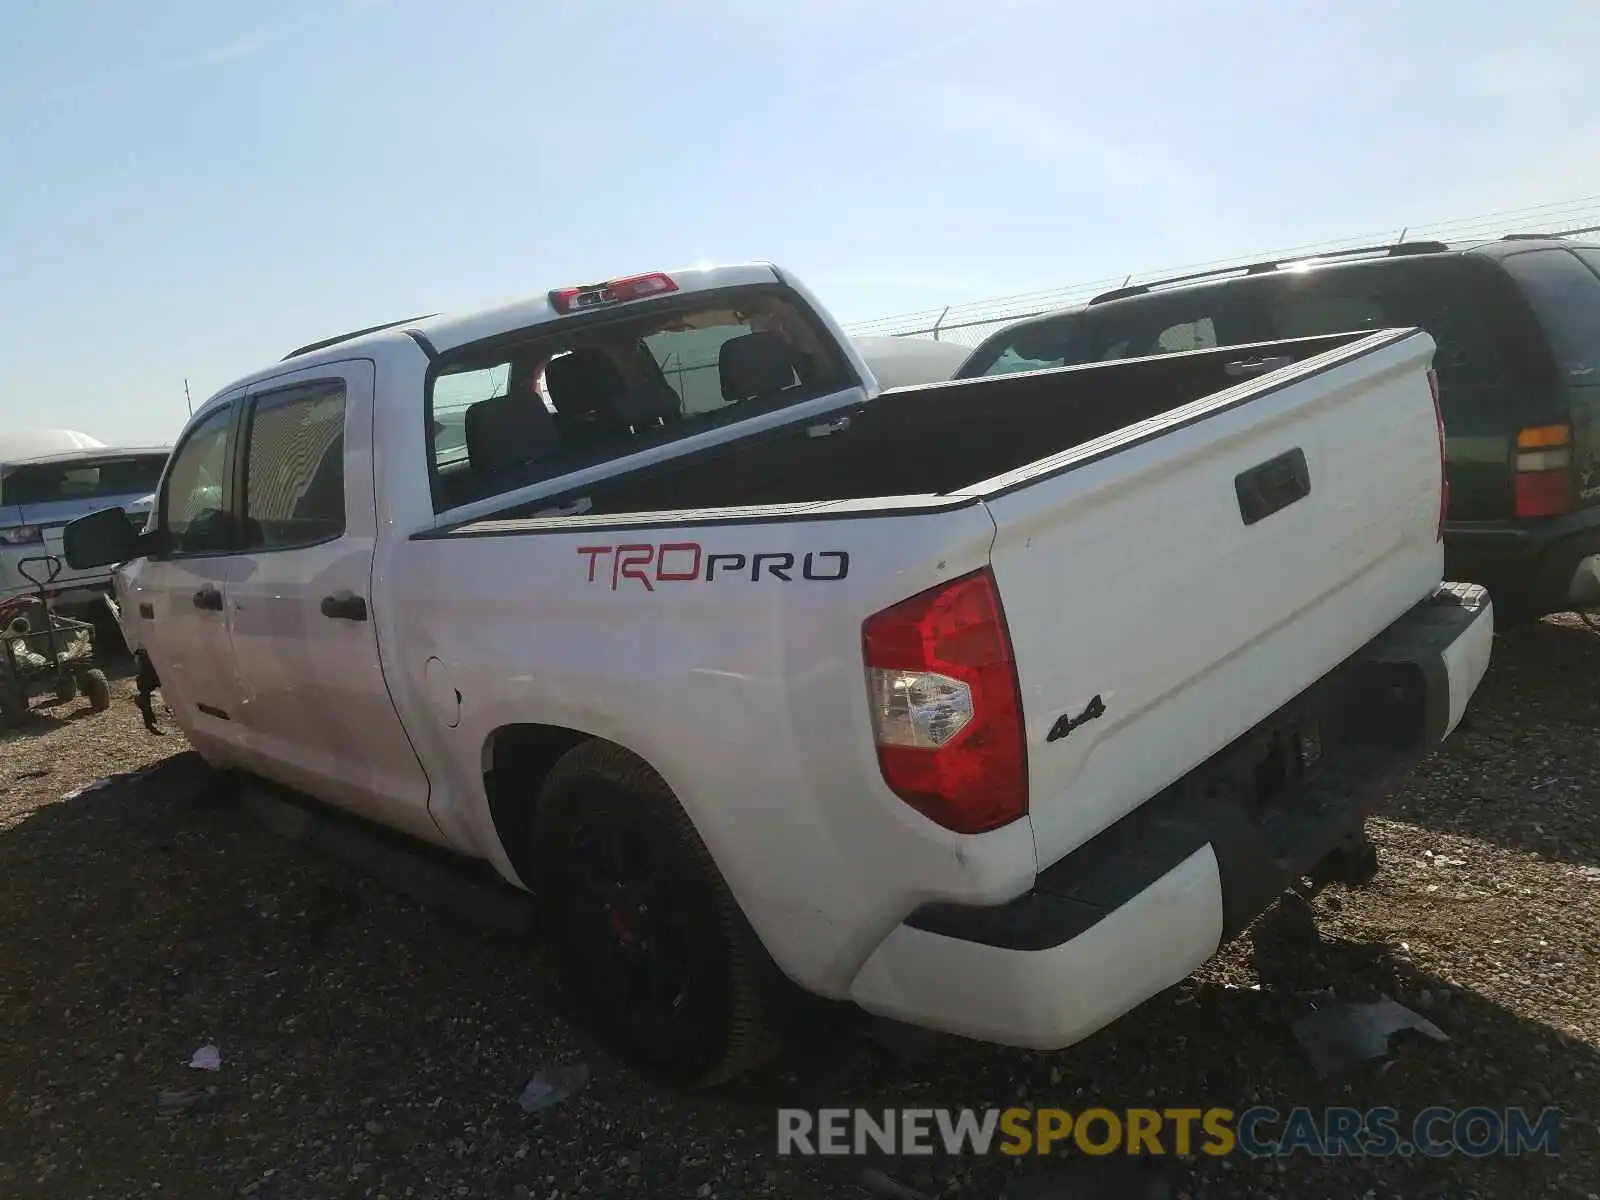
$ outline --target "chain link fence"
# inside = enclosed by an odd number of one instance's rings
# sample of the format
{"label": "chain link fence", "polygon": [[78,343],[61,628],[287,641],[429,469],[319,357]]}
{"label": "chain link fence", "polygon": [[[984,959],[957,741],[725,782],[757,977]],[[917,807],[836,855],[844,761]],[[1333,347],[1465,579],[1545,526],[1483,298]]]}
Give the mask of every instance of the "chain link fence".
{"label": "chain link fence", "polygon": [[1364,234],[1265,253],[1104,278],[1037,292],[1019,294],[864,321],[847,326],[847,332],[856,336],[925,337],[973,349],[990,333],[1018,320],[1084,304],[1095,295],[1110,289],[1200,271],[1242,268],[1256,262],[1306,258],[1341,250],[1406,241],[1465,242],[1494,239],[1509,234],[1572,235],[1600,231],[1600,195],[1486,214],[1476,217]]}

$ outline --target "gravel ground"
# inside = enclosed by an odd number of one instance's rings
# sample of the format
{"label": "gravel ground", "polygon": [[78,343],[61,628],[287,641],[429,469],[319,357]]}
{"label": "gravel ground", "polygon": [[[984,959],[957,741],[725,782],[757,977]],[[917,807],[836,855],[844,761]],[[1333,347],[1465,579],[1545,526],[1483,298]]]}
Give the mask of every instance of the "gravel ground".
{"label": "gravel ground", "polygon": [[[144,734],[124,680],[109,714],[44,716],[0,741],[0,873],[6,898],[0,944],[0,1101],[0,1197],[424,1197],[681,1196],[835,1198],[889,1193],[868,1167],[928,1196],[1589,1197],[1600,1191],[1600,788],[1600,745],[1594,737],[1600,640],[1577,623],[1553,620],[1500,642],[1496,661],[1464,729],[1405,784],[1375,832],[1384,869],[1371,888],[1320,896],[1315,941],[1280,907],[1194,977],[1067,1053],[1030,1054],[941,1039],[911,1055],[887,1053],[842,1025],[808,1034],[775,1066],[714,1095],[666,1094],[606,1059],[552,1014],[549,982],[524,944],[422,908],[342,866],[264,832],[200,771],[178,737]],[[1429,1105],[1559,1106],[1567,1113],[1559,1156],[1520,1159],[1172,1159],[1151,1161],[805,1160],[774,1155],[776,1106],[1020,1105],[1389,1105],[1409,1114]],[[1331,987],[1341,1000],[1391,996],[1427,1012],[1451,1040],[1401,1039],[1391,1060],[1324,1081],[1306,1064],[1289,1030],[1308,993]],[[529,1117],[515,1100],[536,1070],[585,1062],[589,1085],[567,1104]],[[189,1069],[190,1054],[206,1043],[221,1047],[220,1072]],[[158,764],[152,772],[74,795],[96,779]]]}

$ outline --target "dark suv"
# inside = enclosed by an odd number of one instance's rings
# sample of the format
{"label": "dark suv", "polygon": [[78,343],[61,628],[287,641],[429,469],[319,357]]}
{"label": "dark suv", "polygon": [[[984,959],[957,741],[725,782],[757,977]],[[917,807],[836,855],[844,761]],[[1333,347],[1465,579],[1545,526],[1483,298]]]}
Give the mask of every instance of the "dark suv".
{"label": "dark suv", "polygon": [[1417,242],[1324,255],[1314,261],[1278,261],[1121,288],[1097,297],[1084,307],[1031,319],[999,331],[980,344],[955,375],[955,379],[1363,329],[1416,326],[1431,333],[1447,435],[1448,515],[1446,530],[1446,578],[1487,584],[1499,611],[1513,619],[1600,606],[1600,247],[1556,237],[1513,235],[1497,241],[1464,245]]}

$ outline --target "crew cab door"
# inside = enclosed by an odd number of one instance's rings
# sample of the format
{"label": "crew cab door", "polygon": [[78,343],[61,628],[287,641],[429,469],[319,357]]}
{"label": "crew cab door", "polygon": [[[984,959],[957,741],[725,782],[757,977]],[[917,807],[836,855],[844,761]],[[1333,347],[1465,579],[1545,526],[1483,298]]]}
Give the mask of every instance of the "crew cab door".
{"label": "crew cab door", "polygon": [[262,775],[354,812],[436,842],[442,839],[427,812],[428,781],[406,735],[384,679],[370,591],[377,528],[372,447],[374,367],[362,359],[289,373],[252,388],[246,396],[238,474],[241,549],[230,585],[229,622],[241,698],[239,717],[252,767]]}
{"label": "crew cab door", "polygon": [[166,551],[122,567],[126,598],[137,609],[132,621],[140,631],[139,641],[161,675],[163,696],[195,749],[217,765],[234,761],[238,730],[234,722],[239,707],[225,607],[230,575],[236,566],[230,509],[232,488],[231,471],[243,390],[225,399],[188,429],[173,450],[156,501],[156,527],[166,532]]}

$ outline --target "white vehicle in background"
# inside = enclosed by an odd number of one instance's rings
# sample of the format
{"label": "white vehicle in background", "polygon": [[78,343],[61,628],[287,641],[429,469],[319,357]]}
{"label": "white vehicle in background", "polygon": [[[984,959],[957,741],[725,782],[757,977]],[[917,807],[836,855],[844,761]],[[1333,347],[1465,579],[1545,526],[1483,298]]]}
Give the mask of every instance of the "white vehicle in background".
{"label": "white vehicle in background", "polygon": [[[71,519],[111,506],[121,506],[137,529],[144,526],[170,448],[114,448],[82,433],[68,430],[38,430],[0,434],[0,600],[36,591],[17,564],[29,558],[62,554],[62,530]],[[103,568],[75,572],[63,562],[61,571],[46,590],[53,606],[66,616],[98,616],[112,591],[111,570]],[[45,574],[43,564],[32,564],[27,570],[38,579]]]}
{"label": "white vehicle in background", "polygon": [[917,336],[853,336],[850,340],[881,388],[885,389],[948,381],[971,354],[968,348]]}
{"label": "white vehicle in background", "polygon": [[[73,523],[67,553],[82,566],[119,562],[129,619],[184,733],[211,764],[256,775],[477,861],[537,897],[545,940],[577,1015],[629,1059],[685,1081],[722,1079],[761,1058],[782,1008],[783,980],[874,1013],[974,1038],[1037,1048],[1068,1046],[1188,975],[1295,882],[1362,881],[1373,867],[1363,825],[1394,777],[1453,731],[1486,670],[1493,610],[1482,588],[1442,586],[1443,445],[1428,336],[1412,328],[1348,334],[889,389],[809,292],[785,271],[757,264],[610,280],[467,316],[424,318],[313,345],[228,386],[198,409],[171,456],[150,530],[136,536],[118,508]],[[459,411],[459,440],[440,430]]]}

